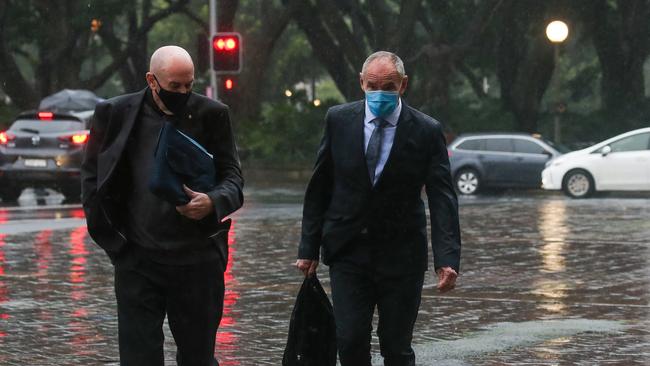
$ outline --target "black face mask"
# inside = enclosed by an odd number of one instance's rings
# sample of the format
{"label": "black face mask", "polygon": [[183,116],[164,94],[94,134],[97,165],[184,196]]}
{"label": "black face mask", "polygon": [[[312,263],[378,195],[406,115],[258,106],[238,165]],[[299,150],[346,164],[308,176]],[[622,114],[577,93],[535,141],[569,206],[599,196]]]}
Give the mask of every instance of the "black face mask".
{"label": "black face mask", "polygon": [[170,111],[175,115],[180,116],[185,109],[188,100],[190,96],[190,92],[186,93],[182,93],[169,91],[163,88],[155,75],[153,75],[160,89],[157,93],[166,108]]}

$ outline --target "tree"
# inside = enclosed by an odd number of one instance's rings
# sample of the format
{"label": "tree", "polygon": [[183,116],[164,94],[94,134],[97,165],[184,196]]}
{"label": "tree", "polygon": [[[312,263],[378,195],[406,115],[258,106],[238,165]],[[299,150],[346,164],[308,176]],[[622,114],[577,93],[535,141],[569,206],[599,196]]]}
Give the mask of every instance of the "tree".
{"label": "tree", "polygon": [[502,102],[505,108],[514,114],[519,130],[529,132],[537,132],[537,123],[541,100],[550,82],[554,67],[553,47],[546,38],[544,31],[548,19],[547,12],[549,3],[532,0],[521,1],[511,0],[505,3],[499,14],[496,58],[497,66],[497,75],[500,86]]}
{"label": "tree", "polygon": [[409,102],[427,112],[434,112],[445,120],[450,117],[448,112],[451,83],[458,65],[468,77],[472,73],[464,64],[464,59],[471,51],[491,20],[494,13],[502,1],[485,0],[476,5],[476,1],[462,1],[451,3],[443,1],[424,2],[416,0],[390,1],[386,0],[358,1],[339,1],[312,0],[294,3],[293,17],[308,38],[317,58],[329,72],[343,95],[348,99],[356,99],[362,96],[358,81],[358,72],[367,55],[372,51],[385,50],[395,52],[405,61],[407,70],[415,70],[409,89]]}
{"label": "tree", "polygon": [[577,2],[577,10],[591,35],[597,52],[601,67],[602,74],[601,91],[603,107],[612,111],[638,107],[645,97],[645,91],[643,65],[650,51],[650,6],[648,0],[621,0],[615,1],[595,0]]}
{"label": "tree", "polygon": [[[8,0],[0,2],[0,80],[5,91],[21,109],[34,108],[42,97],[64,88],[80,88],[93,90],[99,87],[118,71],[126,90],[133,90],[142,87],[141,79],[147,66],[147,36],[154,24],[187,6],[189,0],[163,1],[142,0],[125,3],[119,0],[85,1]],[[98,40],[90,29],[92,18],[102,21],[98,31],[99,39],[108,50],[108,54],[102,49],[98,50]],[[102,64],[102,70],[87,67],[89,63]]]}

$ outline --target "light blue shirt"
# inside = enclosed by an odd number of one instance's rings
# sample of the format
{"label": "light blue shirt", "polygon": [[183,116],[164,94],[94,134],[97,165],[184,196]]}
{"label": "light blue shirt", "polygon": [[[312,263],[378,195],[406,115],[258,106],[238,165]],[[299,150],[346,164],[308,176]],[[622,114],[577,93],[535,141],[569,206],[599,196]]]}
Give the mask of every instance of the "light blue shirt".
{"label": "light blue shirt", "polygon": [[[387,161],[394,141],[395,133],[402,107],[400,98],[397,106],[393,112],[387,116],[382,118],[389,123],[384,129],[384,134],[380,151],[380,154],[375,171],[375,177],[373,185],[377,182],[382,172]],[[364,133],[364,151],[366,151],[372,134],[375,128],[378,128],[371,122],[377,118],[369,109],[367,102],[365,102]]]}

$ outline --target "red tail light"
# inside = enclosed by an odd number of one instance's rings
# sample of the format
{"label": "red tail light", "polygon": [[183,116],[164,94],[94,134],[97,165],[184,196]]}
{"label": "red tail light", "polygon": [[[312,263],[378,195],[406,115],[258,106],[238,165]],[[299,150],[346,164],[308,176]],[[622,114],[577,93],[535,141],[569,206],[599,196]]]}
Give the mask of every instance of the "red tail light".
{"label": "red tail light", "polygon": [[71,137],[71,140],[74,145],[75,144],[79,145],[84,144],[87,142],[88,138],[88,134],[76,134]]}
{"label": "red tail light", "polygon": [[0,145],[2,145],[6,144],[10,141],[14,140],[15,138],[15,136],[7,132],[0,132]]}
{"label": "red tail light", "polygon": [[52,112],[38,112],[38,118],[41,120],[53,120],[54,118],[54,113]]}
{"label": "red tail light", "polygon": [[75,145],[83,145],[88,142],[88,137],[89,137],[88,133],[79,133],[72,135],[59,137],[60,140]]}

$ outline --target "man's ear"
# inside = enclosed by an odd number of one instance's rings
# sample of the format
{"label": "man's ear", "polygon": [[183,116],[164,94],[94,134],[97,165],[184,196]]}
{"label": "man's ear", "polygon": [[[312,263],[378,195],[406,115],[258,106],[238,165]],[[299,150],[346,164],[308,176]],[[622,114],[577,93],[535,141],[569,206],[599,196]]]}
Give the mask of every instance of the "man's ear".
{"label": "man's ear", "polygon": [[407,87],[408,83],[408,76],[405,75],[402,80],[401,86],[399,92],[399,93],[401,97],[404,93]]}
{"label": "man's ear", "polygon": [[156,81],[152,73],[151,72],[147,72],[145,76],[146,81],[149,87],[153,90],[157,89],[156,88]]}
{"label": "man's ear", "polygon": [[362,73],[359,73],[359,78],[360,86],[362,91],[365,92],[364,86],[363,77]]}

